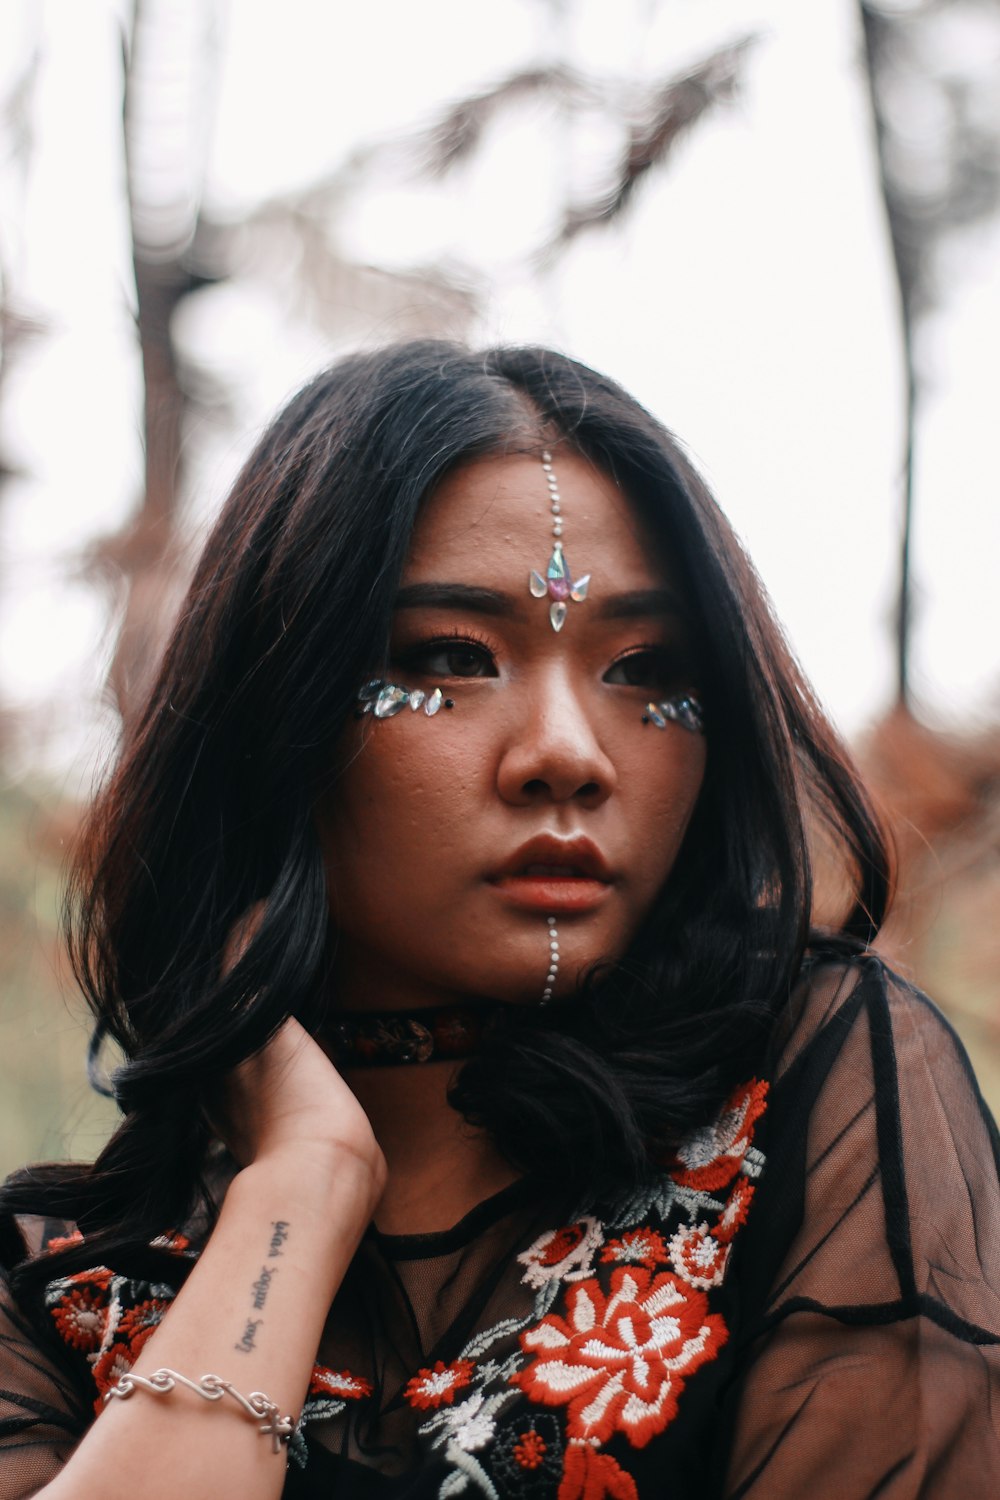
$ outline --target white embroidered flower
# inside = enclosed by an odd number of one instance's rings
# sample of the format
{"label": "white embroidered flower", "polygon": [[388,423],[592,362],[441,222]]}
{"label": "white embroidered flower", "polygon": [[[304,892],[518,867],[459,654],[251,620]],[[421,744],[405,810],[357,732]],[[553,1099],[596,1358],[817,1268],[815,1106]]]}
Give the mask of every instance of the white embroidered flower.
{"label": "white embroidered flower", "polygon": [[675,1182],[696,1190],[714,1192],[728,1185],[749,1157],[748,1170],[753,1174],[754,1156],[761,1156],[751,1144],[756,1121],[766,1108],[767,1082],[754,1081],[735,1089],[714,1124],[694,1131],[677,1148],[677,1164],[673,1171]]}
{"label": "white embroidered flower", "polygon": [[459,1405],[441,1410],[441,1423],[442,1435],[466,1452],[475,1452],[491,1441],[495,1431],[495,1422],[483,1393],[475,1392]]}
{"label": "white embroidered flower", "polygon": [[677,1231],[670,1239],[668,1247],[671,1263],[676,1275],[692,1286],[704,1290],[722,1283],[731,1246],[721,1242],[711,1234],[707,1223],[703,1222],[695,1226],[690,1225]]}
{"label": "white embroidered flower", "polygon": [[524,1252],[516,1258],[526,1269],[521,1281],[536,1290],[555,1280],[572,1282],[584,1279],[590,1275],[594,1253],[603,1242],[603,1227],[594,1217],[586,1216],[574,1223],[556,1230],[546,1231]]}

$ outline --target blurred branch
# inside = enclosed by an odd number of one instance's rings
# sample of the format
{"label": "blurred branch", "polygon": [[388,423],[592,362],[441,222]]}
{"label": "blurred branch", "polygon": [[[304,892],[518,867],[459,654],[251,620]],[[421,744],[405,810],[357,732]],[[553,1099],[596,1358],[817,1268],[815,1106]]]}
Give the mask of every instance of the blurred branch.
{"label": "blurred branch", "polygon": [[428,174],[435,177],[444,176],[455,167],[470,160],[481,145],[486,129],[504,109],[533,98],[557,102],[570,109],[601,103],[602,91],[595,83],[563,66],[554,65],[517,71],[483,92],[469,96],[452,105],[428,130],[416,136],[413,145]]}
{"label": "blurred branch", "polygon": [[639,102],[627,127],[627,138],[617,177],[603,193],[567,211],[560,227],[543,253],[549,255],[564,248],[583,231],[607,226],[619,219],[628,207],[638,185],[650,170],[664,167],[681,139],[713,108],[734,98],[744,57],[755,38],[748,36],[713,51],[701,64],[639,93]]}

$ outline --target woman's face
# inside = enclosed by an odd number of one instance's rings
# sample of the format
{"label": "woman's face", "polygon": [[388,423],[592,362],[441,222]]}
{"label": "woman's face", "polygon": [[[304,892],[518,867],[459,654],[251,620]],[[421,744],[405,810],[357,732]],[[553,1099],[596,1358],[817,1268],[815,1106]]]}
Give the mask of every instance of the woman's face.
{"label": "woman's face", "polygon": [[378,721],[369,713],[344,732],[342,772],[317,812],[338,933],[338,994],[345,1007],[382,1009],[476,997],[537,1003],[550,968],[550,917],[557,922],[559,957],[554,999],[567,995],[590,964],[623,954],[674,863],[702,784],[706,749],[702,737],[677,723],[642,722],[646,704],[695,688],[693,643],[677,581],[617,485],[583,458],[557,447],[552,458],[561,498],[562,545],[574,578],[591,574],[587,597],[569,605],[561,632],[550,626],[549,599],[531,595],[530,571],[544,574],[552,548],[552,519],[543,463],[531,456],[482,459],[457,469],[428,500],[417,523],[395,613],[388,680],[410,690],[441,691],[455,705],[428,718],[423,708]]}

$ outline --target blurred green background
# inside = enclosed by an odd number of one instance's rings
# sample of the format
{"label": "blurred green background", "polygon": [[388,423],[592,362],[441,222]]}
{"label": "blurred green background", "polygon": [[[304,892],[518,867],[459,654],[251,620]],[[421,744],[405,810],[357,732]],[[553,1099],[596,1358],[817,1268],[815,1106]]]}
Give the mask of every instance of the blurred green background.
{"label": "blurred green background", "polygon": [[61,857],[75,820],[52,810],[51,791],[47,804],[35,800],[24,785],[7,788],[0,796],[0,1116],[0,1176],[27,1161],[72,1156],[90,1160],[100,1148],[117,1115],[114,1105],[91,1091],[86,1078],[87,1011],[67,967],[60,943]]}

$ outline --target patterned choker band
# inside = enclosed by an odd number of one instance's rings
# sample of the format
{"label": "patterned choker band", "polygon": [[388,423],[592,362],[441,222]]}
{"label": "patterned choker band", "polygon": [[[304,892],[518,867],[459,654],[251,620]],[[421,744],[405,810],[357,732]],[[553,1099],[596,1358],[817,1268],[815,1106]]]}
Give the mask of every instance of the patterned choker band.
{"label": "patterned choker band", "polygon": [[502,1004],[482,1005],[470,1004],[424,1008],[408,1011],[340,1013],[331,1023],[325,1034],[338,1067],[375,1067],[413,1064],[466,1058],[478,1051],[485,1033],[506,1008]]}

